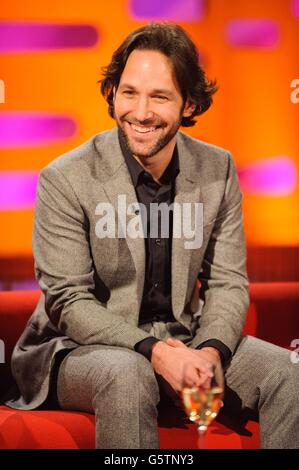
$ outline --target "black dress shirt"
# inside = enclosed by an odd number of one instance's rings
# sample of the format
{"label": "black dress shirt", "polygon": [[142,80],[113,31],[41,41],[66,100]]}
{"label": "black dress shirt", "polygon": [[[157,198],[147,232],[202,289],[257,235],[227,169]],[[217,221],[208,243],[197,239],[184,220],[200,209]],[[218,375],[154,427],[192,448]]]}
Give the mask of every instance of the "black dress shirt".
{"label": "black dress shirt", "polygon": [[[143,224],[145,235],[146,266],[144,288],[139,317],[139,324],[157,321],[175,321],[172,310],[171,299],[171,255],[173,215],[172,210],[167,211],[167,220],[163,219],[164,227],[168,233],[161,233],[161,211],[151,212],[151,204],[165,203],[169,206],[173,203],[175,194],[175,180],[179,172],[179,158],[176,146],[171,161],[157,183],[152,177],[151,174],[145,171],[128,149],[121,133],[119,132],[120,145],[134,186],[138,201],[144,205],[145,209],[144,213],[146,216]],[[215,339],[210,339],[198,347],[208,346],[215,347],[220,353],[223,364],[231,357],[231,350],[220,341]],[[159,340],[154,337],[144,339],[135,345],[135,350],[142,354],[150,360],[152,347]],[[156,237],[150,236],[150,230],[156,229]]]}

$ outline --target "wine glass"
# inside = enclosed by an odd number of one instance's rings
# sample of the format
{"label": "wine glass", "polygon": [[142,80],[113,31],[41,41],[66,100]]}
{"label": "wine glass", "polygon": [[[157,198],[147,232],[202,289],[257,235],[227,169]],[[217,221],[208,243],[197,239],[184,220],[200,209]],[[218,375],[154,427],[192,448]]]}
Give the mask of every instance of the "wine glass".
{"label": "wine glass", "polygon": [[221,367],[213,367],[212,370],[213,376],[209,378],[200,386],[190,386],[190,380],[188,376],[188,367],[184,369],[183,378],[183,385],[181,395],[183,405],[186,413],[190,420],[191,421],[197,424],[199,439],[199,448],[204,448],[204,441],[206,433],[208,427],[218,414],[223,405],[224,385],[224,379]]}

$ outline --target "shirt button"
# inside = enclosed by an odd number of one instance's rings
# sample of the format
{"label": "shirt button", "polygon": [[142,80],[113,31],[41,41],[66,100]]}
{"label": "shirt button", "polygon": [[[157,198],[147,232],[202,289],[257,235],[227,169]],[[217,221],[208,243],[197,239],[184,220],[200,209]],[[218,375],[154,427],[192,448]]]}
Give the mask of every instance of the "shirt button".
{"label": "shirt button", "polygon": [[157,282],[156,283],[155,281],[154,286],[156,289],[159,285],[159,283]]}

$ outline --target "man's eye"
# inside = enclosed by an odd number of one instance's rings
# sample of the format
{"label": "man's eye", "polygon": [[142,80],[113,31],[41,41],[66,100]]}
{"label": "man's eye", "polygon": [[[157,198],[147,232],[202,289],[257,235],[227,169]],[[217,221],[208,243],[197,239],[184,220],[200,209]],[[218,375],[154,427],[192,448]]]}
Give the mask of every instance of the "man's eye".
{"label": "man's eye", "polygon": [[160,101],[166,101],[168,98],[165,96],[159,95],[155,95],[154,98]]}
{"label": "man's eye", "polygon": [[135,93],[131,90],[124,90],[123,93],[124,94],[128,96],[130,96],[134,94]]}

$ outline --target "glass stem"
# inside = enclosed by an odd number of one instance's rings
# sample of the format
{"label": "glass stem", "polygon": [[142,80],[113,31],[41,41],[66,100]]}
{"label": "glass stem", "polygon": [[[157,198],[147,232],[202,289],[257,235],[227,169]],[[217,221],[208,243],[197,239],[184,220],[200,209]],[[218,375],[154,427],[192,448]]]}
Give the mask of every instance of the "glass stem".
{"label": "glass stem", "polygon": [[207,427],[203,425],[200,425],[198,428],[198,437],[199,435],[198,442],[198,448],[200,449],[204,449],[205,447],[205,438]]}

